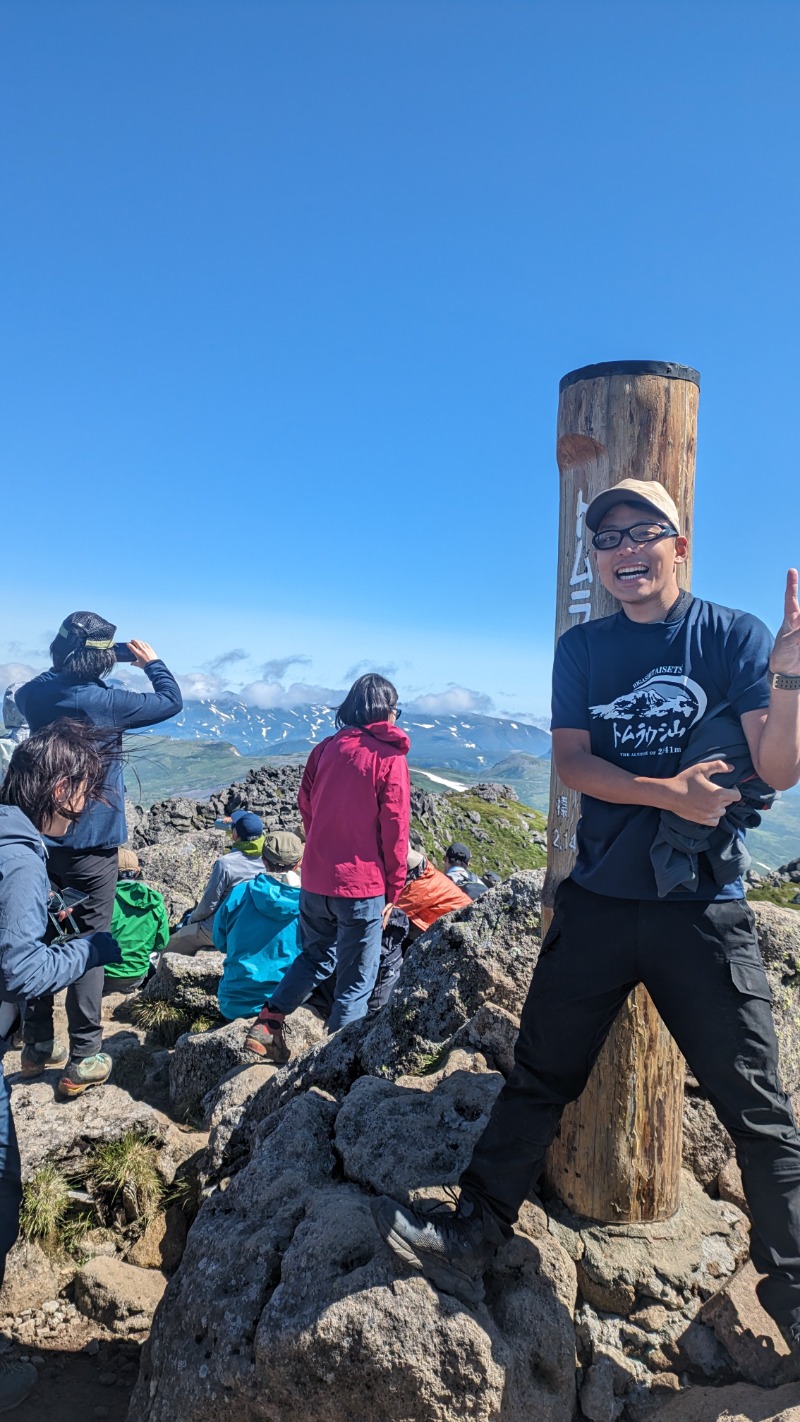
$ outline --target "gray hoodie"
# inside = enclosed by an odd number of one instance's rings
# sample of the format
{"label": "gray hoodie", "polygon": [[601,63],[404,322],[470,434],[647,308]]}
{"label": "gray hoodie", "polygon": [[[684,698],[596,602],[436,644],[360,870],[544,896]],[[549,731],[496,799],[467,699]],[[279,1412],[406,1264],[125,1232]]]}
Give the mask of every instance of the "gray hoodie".
{"label": "gray hoodie", "polygon": [[[25,1000],[58,991],[80,978],[87,969],[119,960],[119,949],[109,933],[95,933],[85,938],[75,938],[59,946],[47,946],[44,941],[48,925],[47,910],[49,891],[45,852],[41,836],[27,816],[16,806],[0,805],[0,1003],[24,1004]],[[0,1035],[0,1054],[9,1048],[7,1040]]]}
{"label": "gray hoodie", "polygon": [[210,932],[216,911],[226,899],[234,885],[257,877],[265,872],[264,863],[258,855],[248,856],[235,846],[216,861],[201,899],[187,921],[192,924],[205,923]]}

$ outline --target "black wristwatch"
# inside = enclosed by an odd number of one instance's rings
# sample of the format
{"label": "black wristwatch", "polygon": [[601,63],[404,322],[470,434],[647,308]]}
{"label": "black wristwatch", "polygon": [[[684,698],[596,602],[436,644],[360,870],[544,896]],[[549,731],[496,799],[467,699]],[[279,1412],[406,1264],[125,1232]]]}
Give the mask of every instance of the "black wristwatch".
{"label": "black wristwatch", "polygon": [[800,675],[789,675],[777,672],[770,672],[770,685],[772,689],[800,691]]}

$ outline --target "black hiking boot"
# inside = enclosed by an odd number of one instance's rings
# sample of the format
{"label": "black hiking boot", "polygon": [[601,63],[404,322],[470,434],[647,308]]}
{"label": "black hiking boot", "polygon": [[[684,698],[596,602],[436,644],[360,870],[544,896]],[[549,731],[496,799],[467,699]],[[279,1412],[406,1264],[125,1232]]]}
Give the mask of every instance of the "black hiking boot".
{"label": "black hiking boot", "polygon": [[423,1273],[436,1287],[470,1305],[479,1304],[484,1297],[483,1273],[491,1262],[502,1239],[499,1229],[495,1240],[487,1236],[482,1210],[462,1199],[456,1209],[436,1206],[429,1214],[415,1211],[399,1204],[388,1196],[382,1196],[370,1202],[379,1233],[393,1252],[410,1267]]}

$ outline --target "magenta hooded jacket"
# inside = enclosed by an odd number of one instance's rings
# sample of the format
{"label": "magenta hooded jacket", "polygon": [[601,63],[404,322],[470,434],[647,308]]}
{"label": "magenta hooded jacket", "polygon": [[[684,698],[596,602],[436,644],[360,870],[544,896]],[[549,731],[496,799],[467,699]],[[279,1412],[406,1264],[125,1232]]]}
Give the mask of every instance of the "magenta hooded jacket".
{"label": "magenta hooded jacket", "polygon": [[297,798],[306,833],[306,845],[302,866],[303,889],[326,896],[364,898],[384,895],[392,903],[400,893],[406,880],[410,803],[410,783],[407,759],[410,742],[405,732],[385,720],[362,727],[346,727],[320,743],[309,756]]}

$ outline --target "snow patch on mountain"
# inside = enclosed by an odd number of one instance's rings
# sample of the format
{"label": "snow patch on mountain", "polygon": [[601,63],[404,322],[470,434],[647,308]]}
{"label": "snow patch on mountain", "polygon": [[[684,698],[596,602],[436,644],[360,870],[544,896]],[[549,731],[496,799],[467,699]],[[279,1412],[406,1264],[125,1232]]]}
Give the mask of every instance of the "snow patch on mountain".
{"label": "snow patch on mountain", "polygon": [[[198,741],[225,740],[243,754],[307,755],[318,742],[335,731],[335,708],[324,705],[307,705],[289,709],[255,707],[234,696],[186,702],[181,715],[152,729],[151,734]],[[410,718],[402,723],[411,740],[410,760],[413,765],[466,770],[479,769],[516,751],[539,757],[550,755],[551,737],[547,731],[532,724],[472,712],[469,723],[456,721],[450,716],[437,717],[429,714],[430,719],[424,722]]]}

